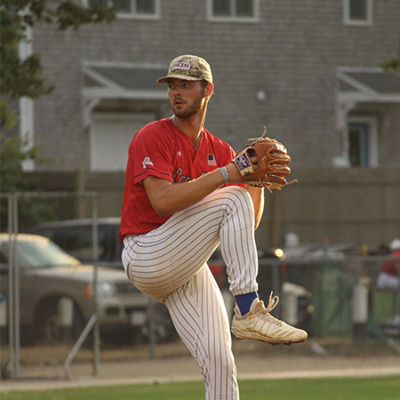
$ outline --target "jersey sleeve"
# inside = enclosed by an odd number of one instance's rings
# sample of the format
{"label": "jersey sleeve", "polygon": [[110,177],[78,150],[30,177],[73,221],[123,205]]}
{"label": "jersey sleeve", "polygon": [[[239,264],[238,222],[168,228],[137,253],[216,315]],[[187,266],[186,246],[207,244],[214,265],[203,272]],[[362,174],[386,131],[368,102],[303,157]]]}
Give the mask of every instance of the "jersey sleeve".
{"label": "jersey sleeve", "polygon": [[133,162],[134,184],[141,182],[149,176],[153,176],[170,181],[172,182],[173,168],[173,153],[174,143],[169,139],[168,134],[163,134],[160,127],[146,126],[136,134],[130,146],[129,153],[129,160]]}

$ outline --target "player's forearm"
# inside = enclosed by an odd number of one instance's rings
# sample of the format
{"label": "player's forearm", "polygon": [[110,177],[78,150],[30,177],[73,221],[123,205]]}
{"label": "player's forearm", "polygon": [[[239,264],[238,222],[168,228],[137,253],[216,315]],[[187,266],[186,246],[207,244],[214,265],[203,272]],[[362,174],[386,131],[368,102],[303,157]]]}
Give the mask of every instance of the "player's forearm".
{"label": "player's forearm", "polygon": [[247,185],[246,188],[250,195],[252,199],[254,208],[255,224],[255,229],[257,229],[260,223],[264,209],[264,190],[263,188],[255,187]]}
{"label": "player's forearm", "polygon": [[199,178],[199,179],[184,183],[178,183],[168,186],[164,192],[160,194],[157,204],[158,208],[157,213],[162,216],[166,216],[185,209],[198,202],[224,184],[220,171],[216,171]]}
{"label": "player's forearm", "polygon": [[[158,215],[164,217],[185,209],[198,202],[226,183],[219,169],[217,169],[195,180],[183,183],[172,184],[171,182],[161,179],[153,177],[148,177],[143,183],[149,196],[150,202]],[[232,163],[227,166],[229,180],[232,184],[241,182],[241,178],[236,168]]]}
{"label": "player's forearm", "polygon": [[[149,196],[150,201],[157,214],[162,217],[165,217],[174,213],[185,209],[198,202],[218,188],[223,185],[224,181],[222,176],[219,170],[216,170],[195,180],[189,182],[172,184],[171,182],[155,178],[148,178],[144,183]],[[154,184],[155,179],[157,179],[156,188]]]}

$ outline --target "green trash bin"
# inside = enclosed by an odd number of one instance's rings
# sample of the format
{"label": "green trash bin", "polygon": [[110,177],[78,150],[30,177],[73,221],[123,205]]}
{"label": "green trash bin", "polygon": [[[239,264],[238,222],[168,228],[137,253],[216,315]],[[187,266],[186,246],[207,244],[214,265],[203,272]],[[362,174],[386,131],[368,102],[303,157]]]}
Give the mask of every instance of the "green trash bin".
{"label": "green trash bin", "polygon": [[340,265],[330,264],[317,264],[314,268],[313,301],[314,310],[312,322],[312,327],[314,335],[318,337],[343,337],[351,334],[353,329],[352,322],[352,285],[340,269]]}

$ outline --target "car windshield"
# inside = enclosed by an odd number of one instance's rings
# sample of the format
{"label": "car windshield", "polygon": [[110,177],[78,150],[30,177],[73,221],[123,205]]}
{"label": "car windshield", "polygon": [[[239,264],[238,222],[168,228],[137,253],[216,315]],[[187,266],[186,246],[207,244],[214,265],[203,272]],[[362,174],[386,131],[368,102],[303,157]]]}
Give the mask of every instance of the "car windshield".
{"label": "car windshield", "polygon": [[[62,249],[50,241],[28,241],[18,240],[17,245],[17,261],[20,266],[39,267],[55,266],[66,265],[71,266],[81,264],[78,260],[64,252]],[[8,254],[8,242],[4,242],[2,246],[3,250]]]}

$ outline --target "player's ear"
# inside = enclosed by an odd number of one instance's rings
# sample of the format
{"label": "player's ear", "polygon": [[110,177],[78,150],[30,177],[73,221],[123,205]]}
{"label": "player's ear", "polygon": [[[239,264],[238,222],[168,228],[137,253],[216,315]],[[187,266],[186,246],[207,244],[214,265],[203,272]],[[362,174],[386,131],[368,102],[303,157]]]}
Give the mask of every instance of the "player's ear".
{"label": "player's ear", "polygon": [[211,97],[211,96],[213,93],[214,89],[214,85],[210,82],[208,82],[206,87],[205,90],[205,97]]}

